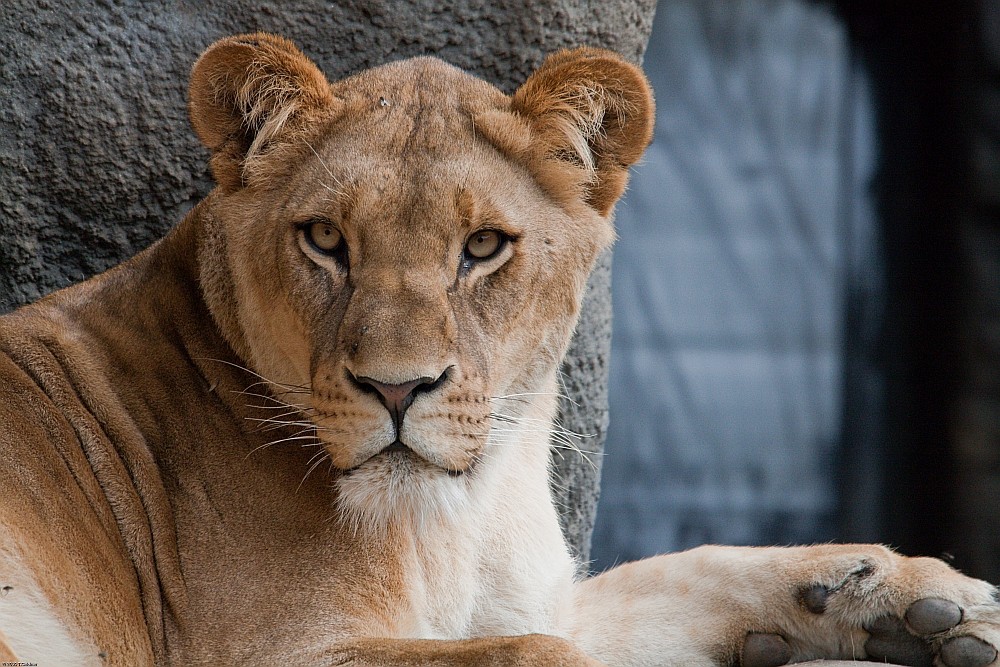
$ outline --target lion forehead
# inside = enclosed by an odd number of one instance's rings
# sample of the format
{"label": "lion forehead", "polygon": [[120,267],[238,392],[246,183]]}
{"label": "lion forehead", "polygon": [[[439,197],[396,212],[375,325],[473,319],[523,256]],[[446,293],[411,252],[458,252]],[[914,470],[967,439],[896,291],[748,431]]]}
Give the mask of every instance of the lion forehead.
{"label": "lion forehead", "polygon": [[346,135],[361,140],[369,150],[401,159],[418,157],[422,158],[446,156],[476,139],[475,117],[487,111],[509,110],[510,99],[495,87],[435,58],[421,57],[392,63],[353,76],[334,85],[333,93],[344,102],[343,110],[331,124],[328,133]]}
{"label": "lion forehead", "polygon": [[415,106],[421,110],[435,109],[440,112],[450,109],[462,109],[474,111],[485,106],[500,107],[509,106],[509,98],[493,85],[434,57],[424,56],[405,60],[396,61],[365,71],[334,84],[332,90],[335,95],[351,103],[375,102],[379,109],[402,109],[412,112]]}

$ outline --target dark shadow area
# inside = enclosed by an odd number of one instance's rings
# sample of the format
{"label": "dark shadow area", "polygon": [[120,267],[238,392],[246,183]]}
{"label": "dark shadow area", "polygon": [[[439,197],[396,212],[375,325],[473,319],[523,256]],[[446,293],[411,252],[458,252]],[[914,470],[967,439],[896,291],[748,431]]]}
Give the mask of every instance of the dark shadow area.
{"label": "dark shadow area", "polygon": [[[960,291],[959,218],[966,192],[969,133],[965,111],[968,92],[965,80],[971,61],[975,9],[972,2],[949,2],[947,10],[924,4],[847,0],[838,7],[848,26],[853,48],[871,77],[880,155],[874,184],[885,265],[885,310],[877,358],[885,372],[885,447],[882,454],[880,497],[866,500],[884,506],[878,530],[867,531],[851,525],[854,513],[844,512],[845,536],[886,541],[906,553],[953,557],[957,566],[970,569],[967,544],[974,536],[958,536],[954,529],[960,510],[954,501],[957,479],[953,420],[963,370],[959,343]],[[852,495],[865,469],[848,472],[841,492],[845,509],[860,500]],[[864,388],[853,385],[848,368],[845,433],[851,431],[851,392]],[[848,313],[847,336],[857,336],[857,324]],[[996,576],[996,572],[979,571],[974,574]]]}

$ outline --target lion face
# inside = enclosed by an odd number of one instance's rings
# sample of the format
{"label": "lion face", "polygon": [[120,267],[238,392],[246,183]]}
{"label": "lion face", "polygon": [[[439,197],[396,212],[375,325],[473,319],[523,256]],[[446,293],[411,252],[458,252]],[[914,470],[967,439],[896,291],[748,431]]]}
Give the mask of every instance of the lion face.
{"label": "lion face", "polygon": [[554,55],[513,97],[436,59],[420,58],[384,66],[331,85],[291,44],[265,34],[217,42],[196,64],[192,81],[192,119],[201,139],[213,150],[213,169],[220,186],[209,199],[210,220],[203,245],[202,285],[212,313],[235,349],[279,395],[304,413],[335,470],[343,508],[378,523],[410,508],[446,510],[462,502],[485,469],[500,462],[514,441],[507,434],[531,421],[540,401],[551,416],[553,402],[537,396],[554,391],[556,370],[571,336],[587,276],[598,254],[614,237],[608,214],[624,186],[627,166],[636,160],[650,138],[652,111],[648,86],[639,71],[608,52],[586,49]]}

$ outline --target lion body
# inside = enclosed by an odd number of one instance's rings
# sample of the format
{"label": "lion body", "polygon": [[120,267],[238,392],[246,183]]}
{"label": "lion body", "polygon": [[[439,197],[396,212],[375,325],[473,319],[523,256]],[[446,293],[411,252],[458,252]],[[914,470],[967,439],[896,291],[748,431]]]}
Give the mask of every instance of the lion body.
{"label": "lion body", "polygon": [[[219,186],[164,239],[119,267],[0,319],[0,659],[71,665],[450,665],[741,664],[756,667],[811,657],[895,656],[881,646],[911,646],[947,657],[954,645],[966,652],[948,667],[979,667],[996,658],[997,606],[992,586],[959,575],[938,560],[902,558],[881,547],[849,545],[782,549],[703,549],[642,561],[584,580],[564,543],[549,489],[549,449],[556,409],[559,364],[569,342],[590,268],[612,239],[611,210],[652,132],[653,101],[642,73],[613,54],[587,48],[555,54],[512,96],[428,57],[394,63],[331,85],[289,42],[260,33],[221,40],[202,56],[192,74],[191,113]],[[882,617],[907,618],[930,598],[942,603],[918,629],[884,642],[870,624]]]}
{"label": "lion body", "polygon": [[[219,228],[222,218],[257,214],[261,199],[311,204],[329,197],[325,159],[318,159],[319,177],[207,198],[166,238],[120,267],[0,319],[0,359],[5,390],[0,406],[2,459],[33,464],[2,468],[0,487],[19,491],[0,507],[0,572],[22,575],[3,579],[13,592],[0,608],[0,622],[16,655],[37,656],[41,647],[25,642],[42,614],[66,630],[67,646],[93,664],[105,664],[99,654],[129,665],[182,660],[187,664],[246,664],[291,658],[318,663],[333,641],[355,636],[461,637],[554,632],[557,607],[568,597],[575,572],[548,493],[548,432],[529,428],[520,446],[503,448],[476,470],[476,494],[429,488],[425,497],[408,498],[406,489],[342,515],[327,467],[307,475],[316,448],[268,443],[299,432],[295,426],[261,430],[259,420],[272,416],[269,388],[243,366],[286,383],[319,384],[310,377],[308,343],[321,335],[267,291],[277,286],[247,283],[248,274],[274,278],[275,268],[247,266],[264,255],[272,262],[285,259],[253,248],[267,232]],[[448,281],[439,263],[448,250],[434,245],[439,229],[399,228],[406,208],[450,204],[458,179],[497,190],[531,179],[492,156],[499,169],[482,170],[493,149],[472,143],[472,128],[455,120],[464,101],[440,87],[464,78],[454,90],[473,98],[506,99],[493,89],[436,61],[424,59],[389,67],[378,93],[390,99],[394,133],[372,134],[362,111],[356,125],[316,151],[341,150],[357,162],[337,164],[357,183],[377,182],[377,188],[353,193],[357,214],[371,206],[379,214],[358,231],[369,234],[371,258],[356,277],[360,313],[373,335],[353,361],[367,376],[418,373],[442,335],[461,336],[462,316],[425,287]],[[556,385],[550,368],[546,380],[530,385],[549,394],[531,398],[520,414],[541,424],[554,418]],[[560,357],[576,312],[568,294],[551,360]],[[354,430],[363,432],[377,404],[336,415],[339,423],[360,422]],[[449,156],[447,147],[461,129],[474,153]],[[404,165],[394,157],[408,140],[420,148]],[[316,392],[335,415],[334,385]],[[428,93],[454,116],[429,114]],[[472,391],[454,391],[455,419]],[[253,619],[279,619],[259,633]],[[530,196],[513,203],[532,216]],[[353,90],[341,96],[346,106],[359,103]],[[527,388],[510,379],[502,384],[508,392]],[[452,317],[443,328],[430,312]],[[577,283],[590,268],[580,261]],[[374,85],[363,77],[355,89]],[[420,112],[430,117],[418,128]]]}
{"label": "lion body", "polygon": [[[83,617],[114,620],[95,637],[76,639],[95,665],[97,655],[178,655],[195,664],[246,664],[292,657],[317,659],[331,640],[353,636],[390,635],[443,638],[552,631],[557,601],[567,593],[575,573],[548,496],[544,442],[507,459],[510,466],[463,510],[476,525],[433,519],[419,530],[403,525],[370,538],[337,518],[335,493],[324,473],[305,476],[313,451],[296,446],[264,446],[277,435],[254,428],[259,412],[247,406],[247,379],[222,337],[203,326],[208,313],[183,295],[197,292],[195,233],[198,211],[180,229],[126,265],[83,286],[66,290],[0,321],[0,359],[5,387],[0,412],[0,438],[4,461],[31,461],[33,466],[4,466],[0,472],[0,488],[22,490],[0,505],[0,572],[31,573],[32,578],[3,578],[13,591],[6,602],[20,599],[32,607],[47,599],[61,611],[48,610],[67,628]],[[19,643],[32,619],[27,606],[0,605],[0,624],[18,655],[39,655],[31,646]],[[260,634],[249,619],[282,619]],[[150,291],[153,282],[174,282],[178,293]],[[46,591],[31,580],[55,584]]]}

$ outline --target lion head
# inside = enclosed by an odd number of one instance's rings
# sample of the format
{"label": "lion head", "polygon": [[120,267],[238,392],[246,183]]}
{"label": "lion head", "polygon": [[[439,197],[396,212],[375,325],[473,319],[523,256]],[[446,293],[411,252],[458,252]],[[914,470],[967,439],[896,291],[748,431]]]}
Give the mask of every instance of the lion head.
{"label": "lion head", "polygon": [[392,63],[331,84],[290,42],[264,33],[227,38],[211,46],[193,67],[189,106],[196,133],[212,153],[211,166],[218,186],[203,205],[205,224],[199,252],[202,290],[215,320],[238,355],[305,418],[335,469],[341,508],[376,524],[406,514],[450,511],[489,479],[489,468],[511,464],[514,450],[546,450],[545,437],[528,437],[554,416],[557,369],[572,334],[586,280],[596,258],[614,239],[610,213],[626,184],[627,172],[651,139],[654,103],[642,72],[610,52],[585,47],[553,54],[512,96],[437,59],[425,57]]}

